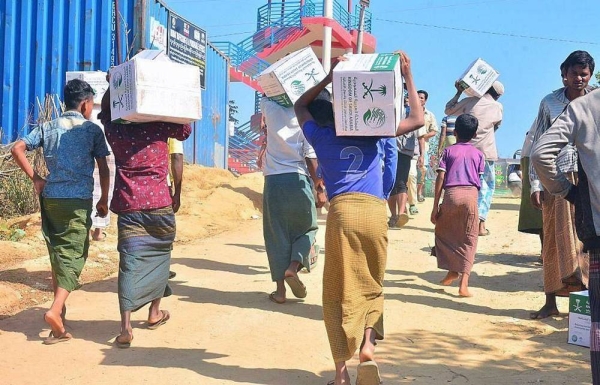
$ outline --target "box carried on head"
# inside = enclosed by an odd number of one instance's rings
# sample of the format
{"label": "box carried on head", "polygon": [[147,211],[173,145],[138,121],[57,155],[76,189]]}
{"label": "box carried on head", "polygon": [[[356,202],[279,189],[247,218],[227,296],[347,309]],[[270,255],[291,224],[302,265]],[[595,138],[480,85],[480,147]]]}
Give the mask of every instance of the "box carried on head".
{"label": "box carried on head", "polygon": [[158,121],[185,124],[201,119],[202,115],[200,76],[199,67],[171,62],[162,51],[147,50],[141,52],[130,60],[110,70],[110,91],[111,115],[113,121],[140,123]]}
{"label": "box carried on head", "polygon": [[486,94],[492,85],[499,77],[499,73],[485,61],[479,58],[472,62],[459,79],[460,84],[462,85],[468,95],[472,96],[481,97]]}
{"label": "box carried on head", "polygon": [[258,78],[258,83],[267,97],[277,103],[285,107],[292,107],[302,94],[317,84],[324,79],[326,75],[322,66],[311,47],[306,48],[293,52],[282,58],[262,72]]}
{"label": "box carried on head", "polygon": [[400,56],[396,54],[359,54],[361,55],[347,55],[348,60],[339,62],[333,72],[333,92],[336,133],[341,136],[395,136],[399,124],[404,115],[403,97],[404,93],[403,81],[400,68]]}

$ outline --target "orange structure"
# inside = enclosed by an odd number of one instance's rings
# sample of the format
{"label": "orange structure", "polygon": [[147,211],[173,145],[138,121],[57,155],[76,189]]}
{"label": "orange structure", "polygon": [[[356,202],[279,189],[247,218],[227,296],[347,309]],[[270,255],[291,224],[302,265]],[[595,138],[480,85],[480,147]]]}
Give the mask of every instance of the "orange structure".
{"label": "orange structure", "polygon": [[[331,0],[333,4],[332,18],[325,17],[325,1],[319,0],[280,1],[276,2],[270,0],[257,10],[257,31],[239,43],[225,42],[212,43],[229,58],[231,63],[230,80],[245,83],[257,92],[255,109],[257,114],[261,90],[256,80],[257,76],[271,64],[287,54],[310,45],[319,58],[323,58],[323,45],[324,27],[332,27],[331,57],[336,57],[348,52],[355,52],[358,38],[359,6],[352,7],[352,1]],[[236,128],[236,135],[230,138],[229,151],[229,168],[240,173],[256,171],[256,157],[260,143],[260,127],[253,123],[261,120],[255,118]],[[375,51],[376,40],[371,33],[371,13],[365,13],[362,53],[371,53]]]}

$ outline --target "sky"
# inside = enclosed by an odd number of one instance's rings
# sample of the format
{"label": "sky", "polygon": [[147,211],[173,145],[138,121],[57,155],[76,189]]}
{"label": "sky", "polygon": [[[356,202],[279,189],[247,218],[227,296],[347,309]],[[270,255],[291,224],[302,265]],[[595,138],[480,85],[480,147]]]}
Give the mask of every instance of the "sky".
{"label": "sky", "polygon": [[[541,98],[562,85],[559,66],[573,50],[586,50],[600,63],[600,29],[597,24],[600,6],[597,0],[580,0],[576,2],[555,0],[371,0],[372,33],[377,40],[377,52],[390,52],[401,49],[407,53],[411,59],[413,74],[417,88],[426,90],[429,94],[427,108],[436,115],[438,125],[444,115],[444,105],[455,93],[454,83],[472,61],[481,57],[500,73],[500,81],[505,85],[505,94],[498,100],[504,105],[504,119],[496,135],[500,157],[512,157],[515,151],[521,148],[525,134],[536,116]],[[256,28],[256,10],[268,0],[162,0],[172,9],[207,31],[209,41],[230,41],[236,43],[251,35]],[[240,114],[236,117],[242,122],[248,121],[254,110],[254,92],[250,87],[234,82],[230,87],[231,97],[239,106]],[[348,0],[336,0],[345,6]]]}

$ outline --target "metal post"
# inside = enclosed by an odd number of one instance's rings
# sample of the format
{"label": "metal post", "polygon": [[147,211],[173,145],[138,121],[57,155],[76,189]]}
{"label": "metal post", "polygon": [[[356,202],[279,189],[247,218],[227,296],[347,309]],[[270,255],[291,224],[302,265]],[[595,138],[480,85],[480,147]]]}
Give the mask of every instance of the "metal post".
{"label": "metal post", "polygon": [[357,44],[356,51],[357,55],[362,53],[362,49],[364,30],[364,21],[366,6],[361,0],[360,6],[361,6],[360,10],[358,27],[358,31]]}
{"label": "metal post", "polygon": [[[326,73],[328,73],[331,67],[332,30],[332,26],[324,26],[323,44],[322,48],[323,50],[322,61],[323,67]],[[324,6],[323,4],[324,12],[324,17],[328,19],[333,19],[333,0],[324,0]]]}

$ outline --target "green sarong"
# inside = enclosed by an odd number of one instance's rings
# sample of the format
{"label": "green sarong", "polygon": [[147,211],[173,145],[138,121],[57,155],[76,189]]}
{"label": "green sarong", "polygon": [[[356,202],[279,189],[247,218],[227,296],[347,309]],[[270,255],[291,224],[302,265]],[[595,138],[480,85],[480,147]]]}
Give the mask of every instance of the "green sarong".
{"label": "green sarong", "polygon": [[297,173],[284,173],[286,174],[269,175],[265,177],[263,197],[263,233],[272,281],[284,280],[286,270],[292,261],[297,261],[310,272],[310,249],[314,242],[318,227],[315,203],[310,180],[307,176]]}
{"label": "green sarong", "polygon": [[59,287],[70,292],[77,289],[81,286],[78,280],[87,259],[89,246],[89,233],[92,223],[91,217],[92,207],[92,199],[46,198],[41,197],[40,201],[42,224],[42,233],[45,239],[51,263],[53,277]]}
{"label": "green sarong", "polygon": [[518,231],[520,232],[532,234],[540,234],[542,231],[542,211],[534,207],[531,202],[530,193],[529,170],[530,160],[527,156],[521,159],[522,183],[522,190],[519,214]]}

